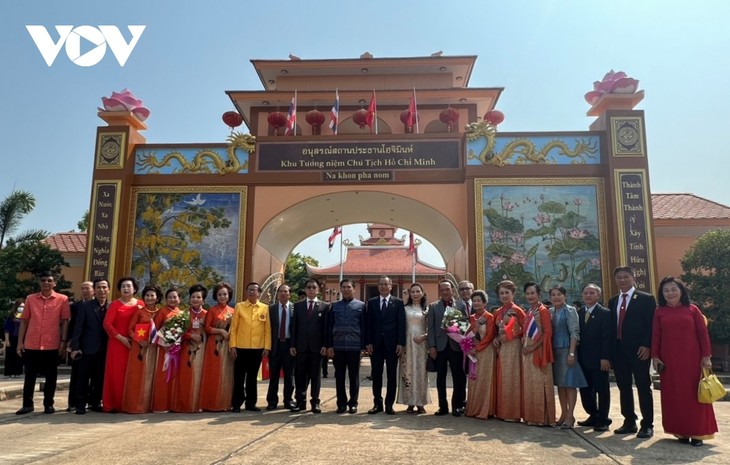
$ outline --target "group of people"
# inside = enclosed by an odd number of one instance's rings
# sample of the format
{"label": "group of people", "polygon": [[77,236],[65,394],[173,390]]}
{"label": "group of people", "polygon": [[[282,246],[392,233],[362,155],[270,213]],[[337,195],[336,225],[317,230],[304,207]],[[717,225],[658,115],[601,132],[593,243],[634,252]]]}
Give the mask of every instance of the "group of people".
{"label": "group of people", "polygon": [[[224,282],[213,287],[214,307],[203,308],[208,289],[198,284],[188,290],[188,309],[180,311],[180,291],[147,285],[137,300],[137,282],[129,276],[118,280],[119,299],[109,302],[109,284],[104,278],[82,285],[82,301],[70,305],[66,297],[54,291],[55,279],[49,272],[39,276],[41,291],[26,298],[18,330],[16,351],[26,367],[22,414],[34,411],[33,390],[38,374],[45,374],[44,412],[53,414],[58,354],[68,351],[73,362],[69,409],[83,415],[87,410],[134,413],[262,410],[257,405],[257,378],[263,357],[268,358],[270,371],[265,410],[279,409],[279,384],[283,376],[282,406],[292,411],[320,413],[321,363],[331,358],[335,369],[337,414],[358,412],[361,358],[370,356],[373,402],[368,414],[395,414],[394,403],[406,405],[408,413],[422,414],[431,402],[427,371],[435,371],[439,416],[448,414],[571,429],[576,424],[574,410],[579,393],[587,418],[576,423],[599,431],[610,430],[609,369],[613,369],[619,390],[623,423],[613,433],[648,438],[654,433],[650,363],[661,376],[663,430],[696,447],[718,431],[711,404],[700,404],[695,396],[702,368],[711,368],[709,336],[703,314],[690,302],[686,287],[672,276],[661,281],[658,299],[637,289],[631,267],[617,267],[613,275],[620,293],[601,306],[602,290],[596,283],[584,286],[580,308],[566,304],[566,288],[557,284],[550,289],[548,306],[541,301],[542,288],[535,282],[524,283],[525,310],[513,301],[518,287],[510,280],[501,281],[495,290],[501,305],[489,312],[487,293],[462,280],[456,289],[448,279],[439,283],[439,299],[429,304],[422,284],[411,284],[406,302],[392,295],[392,279],[383,275],[378,282],[379,295],[364,302],[355,298],[355,281],[345,278],[340,283],[341,300],[330,303],[318,299],[319,283],[314,279],[306,280],[303,299],[292,303],[290,286],[281,284],[271,305],[261,302],[258,283],[246,285],[246,300],[231,307],[232,288]],[[640,425],[634,407],[633,385],[639,393]],[[451,398],[447,399],[446,378],[450,370],[453,386]],[[555,386],[560,410],[556,418]]]}

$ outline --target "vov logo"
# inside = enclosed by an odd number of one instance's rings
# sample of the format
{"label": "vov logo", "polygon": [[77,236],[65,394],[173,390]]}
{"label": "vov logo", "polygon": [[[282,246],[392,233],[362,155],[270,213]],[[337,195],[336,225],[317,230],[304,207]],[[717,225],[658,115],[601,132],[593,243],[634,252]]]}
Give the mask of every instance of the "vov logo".
{"label": "vov logo", "polygon": [[[46,63],[50,68],[57,57],[61,49],[65,45],[66,54],[71,61],[78,66],[87,67],[94,66],[104,58],[108,45],[119,63],[123,67],[147,26],[141,25],[126,26],[133,37],[128,44],[122,34],[116,26],[108,25],[101,25],[97,27],[85,25],[75,27],[70,25],[56,25],[55,28],[59,36],[58,42],[54,42],[46,28],[39,25],[25,25]],[[82,55],[81,50],[81,42],[82,38],[96,46]]]}

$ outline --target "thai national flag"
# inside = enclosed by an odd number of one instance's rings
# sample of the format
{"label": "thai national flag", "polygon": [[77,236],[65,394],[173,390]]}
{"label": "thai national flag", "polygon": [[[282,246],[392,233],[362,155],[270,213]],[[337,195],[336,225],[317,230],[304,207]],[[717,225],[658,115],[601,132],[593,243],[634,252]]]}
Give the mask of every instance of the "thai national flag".
{"label": "thai national flag", "polygon": [[287,117],[287,121],[286,126],[285,135],[296,135],[296,123],[297,101],[297,95],[295,90],[295,95],[292,99],[289,109]]}
{"label": "thai national flag", "polygon": [[331,234],[328,239],[329,251],[331,251],[334,245],[336,237],[342,233],[342,230],[340,226],[336,226],[333,230]]}
{"label": "thai national flag", "polygon": [[156,343],[158,338],[158,334],[156,326],[154,320],[151,320],[150,327],[150,343],[154,344]]}
{"label": "thai national flag", "polygon": [[328,127],[332,130],[334,135],[337,135],[338,131],[339,104],[339,97],[338,90],[336,90],[336,97],[335,102],[331,110],[331,120]]}
{"label": "thai national flag", "polygon": [[535,318],[531,318],[527,328],[527,335],[530,339],[535,340],[539,336],[539,332],[537,324]]}

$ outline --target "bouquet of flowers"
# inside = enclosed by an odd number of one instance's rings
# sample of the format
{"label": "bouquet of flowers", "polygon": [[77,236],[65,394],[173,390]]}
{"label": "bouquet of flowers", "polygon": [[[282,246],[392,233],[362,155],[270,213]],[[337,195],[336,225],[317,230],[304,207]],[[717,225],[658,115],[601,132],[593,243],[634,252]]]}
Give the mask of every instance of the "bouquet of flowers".
{"label": "bouquet of flowers", "polygon": [[161,329],[157,334],[157,341],[159,345],[168,349],[165,353],[165,357],[163,367],[163,371],[167,371],[166,383],[169,382],[176,375],[179,364],[182,338],[190,324],[189,312],[183,311],[165,321]]}
{"label": "bouquet of flowers", "polygon": [[469,359],[468,372],[469,379],[476,379],[476,358],[470,353],[474,348],[476,344],[474,338],[474,333],[469,330],[470,325],[467,316],[461,311],[452,307],[447,307],[445,311],[441,326],[445,331],[447,336],[459,344],[464,356],[464,363]]}

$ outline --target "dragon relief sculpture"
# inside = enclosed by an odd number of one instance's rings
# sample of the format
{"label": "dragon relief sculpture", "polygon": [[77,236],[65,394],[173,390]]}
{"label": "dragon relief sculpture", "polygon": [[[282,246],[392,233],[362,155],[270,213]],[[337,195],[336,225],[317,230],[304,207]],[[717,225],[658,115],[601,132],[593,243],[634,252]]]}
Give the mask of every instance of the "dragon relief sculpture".
{"label": "dragon relief sculpture", "polygon": [[248,159],[242,164],[236,154],[236,150],[241,149],[249,153],[255,152],[256,136],[237,132],[231,134],[227,139],[228,145],[225,158],[218,152],[208,149],[199,150],[192,159],[188,160],[182,153],[175,151],[167,153],[162,159],[158,160],[155,152],[143,153],[139,155],[138,166],[149,174],[159,173],[159,168],[170,166],[175,162],[181,166],[175,169],[173,173],[217,173],[222,175],[244,171],[248,169]]}
{"label": "dragon relief sculpture", "polygon": [[471,123],[466,126],[466,137],[467,143],[484,137],[488,143],[478,155],[470,148],[467,156],[469,160],[474,159],[478,160],[484,165],[504,166],[514,157],[512,164],[552,164],[556,162],[547,158],[550,152],[557,149],[559,154],[570,158],[572,164],[585,163],[587,158],[595,158],[598,148],[597,143],[589,143],[582,140],[576,140],[576,145],[572,149],[562,140],[552,140],[539,149],[533,142],[526,138],[510,140],[501,152],[493,152],[496,144],[496,126],[483,121]]}

